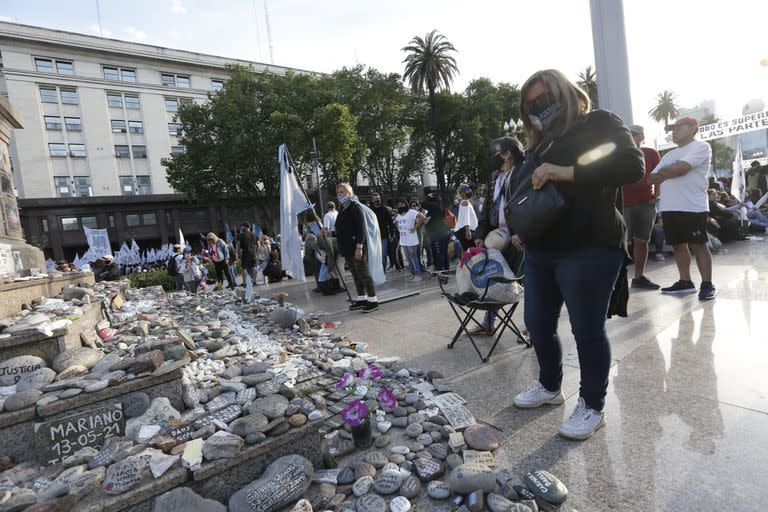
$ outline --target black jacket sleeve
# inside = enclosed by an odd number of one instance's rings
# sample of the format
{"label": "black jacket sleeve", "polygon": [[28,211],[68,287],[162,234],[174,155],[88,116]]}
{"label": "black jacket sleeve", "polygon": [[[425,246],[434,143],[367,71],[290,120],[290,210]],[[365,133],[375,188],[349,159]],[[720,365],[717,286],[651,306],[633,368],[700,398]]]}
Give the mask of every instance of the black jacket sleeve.
{"label": "black jacket sleeve", "polygon": [[490,226],[490,213],[493,203],[493,194],[495,186],[495,178],[497,174],[495,171],[486,185],[485,201],[482,209],[479,215],[477,228],[474,235],[475,239],[484,239],[488,232],[495,228],[495,226]]}
{"label": "black jacket sleeve", "polygon": [[619,117],[609,111],[594,111],[589,115],[593,117],[591,121],[590,140],[587,151],[578,156],[574,165],[574,183],[613,186],[619,186],[638,182],[644,178],[644,157],[640,149],[636,147],[629,131]]}

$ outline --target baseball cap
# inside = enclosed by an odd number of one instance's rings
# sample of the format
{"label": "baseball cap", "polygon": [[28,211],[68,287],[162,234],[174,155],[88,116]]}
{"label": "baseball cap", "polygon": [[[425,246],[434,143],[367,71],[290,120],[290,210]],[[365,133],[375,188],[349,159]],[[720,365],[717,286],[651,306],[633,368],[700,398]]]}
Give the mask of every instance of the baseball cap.
{"label": "baseball cap", "polygon": [[673,123],[666,126],[665,129],[666,131],[670,131],[674,128],[680,126],[686,125],[691,126],[696,130],[698,130],[698,121],[691,117],[685,117],[680,119],[679,119]]}
{"label": "baseball cap", "polygon": [[644,130],[643,126],[635,124],[633,124],[628,126],[629,131],[633,133],[642,134],[644,134]]}

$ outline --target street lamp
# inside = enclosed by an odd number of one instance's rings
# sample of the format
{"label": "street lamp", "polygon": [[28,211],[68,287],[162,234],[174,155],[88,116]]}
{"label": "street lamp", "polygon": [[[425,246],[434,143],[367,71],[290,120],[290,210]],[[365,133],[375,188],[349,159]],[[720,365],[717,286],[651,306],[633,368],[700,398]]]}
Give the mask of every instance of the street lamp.
{"label": "street lamp", "polygon": [[518,132],[522,131],[524,127],[522,119],[516,120],[512,117],[509,121],[505,121],[503,127],[507,136],[511,136]]}
{"label": "street lamp", "polygon": [[322,192],[319,172],[320,166],[319,162],[320,156],[317,150],[315,139],[316,138],[312,137],[312,144],[313,148],[310,153],[310,157],[313,161],[315,169],[316,183],[318,195],[318,204],[321,217],[324,211],[322,196]]}

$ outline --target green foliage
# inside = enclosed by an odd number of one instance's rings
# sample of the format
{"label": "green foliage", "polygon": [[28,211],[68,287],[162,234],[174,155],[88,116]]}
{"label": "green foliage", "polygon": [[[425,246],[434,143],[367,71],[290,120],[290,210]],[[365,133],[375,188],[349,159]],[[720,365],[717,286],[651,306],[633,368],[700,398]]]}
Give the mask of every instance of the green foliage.
{"label": "green foliage", "polygon": [[147,272],[132,274],[126,276],[131,283],[132,287],[137,288],[143,288],[161,285],[165,291],[173,291],[176,289],[175,278],[169,275],[165,269],[156,269]]}
{"label": "green foliage", "polygon": [[592,111],[599,108],[598,99],[598,84],[596,75],[591,65],[582,72],[578,73],[578,79],[576,83],[580,87],[586,92],[590,99]]}
{"label": "green foliage", "polygon": [[665,90],[658,94],[656,99],[657,103],[655,107],[649,111],[649,114],[652,119],[658,122],[664,122],[665,126],[670,120],[679,114],[679,106],[675,103],[676,97],[675,93],[669,90]]}
{"label": "green foliage", "polygon": [[314,116],[317,148],[321,151],[322,159],[323,174],[326,184],[334,185],[346,181],[354,183],[358,169],[363,157],[364,148],[356,130],[357,124],[357,119],[350,111],[349,106],[338,103],[331,103],[316,109]]}

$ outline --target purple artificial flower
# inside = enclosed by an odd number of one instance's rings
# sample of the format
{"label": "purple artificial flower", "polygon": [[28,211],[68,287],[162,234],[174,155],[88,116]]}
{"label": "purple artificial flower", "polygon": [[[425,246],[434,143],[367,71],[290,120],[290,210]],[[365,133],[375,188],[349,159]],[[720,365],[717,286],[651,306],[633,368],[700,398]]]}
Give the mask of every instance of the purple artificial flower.
{"label": "purple artificial flower", "polygon": [[349,386],[353,383],[354,379],[354,374],[350,373],[344,373],[340,380],[336,383],[336,389],[343,389]]}
{"label": "purple artificial flower", "polygon": [[368,365],[367,367],[360,370],[358,374],[359,377],[369,380],[378,380],[383,377],[384,373],[382,369],[375,365]]}
{"label": "purple artificial flower", "polygon": [[367,416],[367,408],[364,402],[358,400],[354,400],[341,412],[341,416],[344,421],[352,427],[357,427]]}
{"label": "purple artificial flower", "polygon": [[390,389],[386,388],[382,388],[379,392],[377,396],[378,401],[382,406],[392,410],[397,406],[397,400],[394,394]]}

